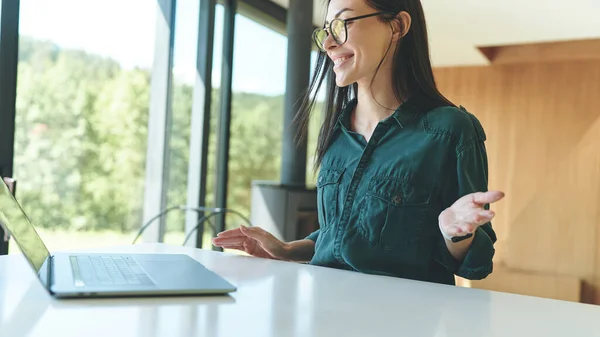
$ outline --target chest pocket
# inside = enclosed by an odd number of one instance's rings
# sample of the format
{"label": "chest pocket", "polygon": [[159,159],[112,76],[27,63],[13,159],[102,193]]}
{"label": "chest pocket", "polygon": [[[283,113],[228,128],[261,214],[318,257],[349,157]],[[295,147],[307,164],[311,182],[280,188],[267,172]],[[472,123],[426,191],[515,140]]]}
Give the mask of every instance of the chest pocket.
{"label": "chest pocket", "polygon": [[338,213],[339,204],[338,206],[340,183],[344,169],[342,168],[324,168],[319,171],[319,176],[317,180],[317,194],[318,214],[321,231],[322,233],[327,231],[332,225]]}
{"label": "chest pocket", "polygon": [[385,250],[395,250],[408,248],[415,245],[423,233],[424,222],[428,211],[430,202],[431,188],[426,185],[412,183],[408,181],[389,178],[375,177],[370,182],[360,210],[358,229],[362,236],[372,245]]}

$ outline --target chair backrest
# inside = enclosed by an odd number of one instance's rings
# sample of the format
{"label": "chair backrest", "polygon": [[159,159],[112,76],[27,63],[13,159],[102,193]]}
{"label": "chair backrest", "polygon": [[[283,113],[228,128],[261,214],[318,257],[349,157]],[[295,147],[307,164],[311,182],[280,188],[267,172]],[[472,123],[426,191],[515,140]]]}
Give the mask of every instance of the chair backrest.
{"label": "chair backrest", "polygon": [[[8,246],[10,238],[10,234],[3,224],[0,221],[0,255],[8,255]],[[12,194],[15,195],[16,191],[16,180],[9,178],[2,178],[3,182],[7,185]]]}

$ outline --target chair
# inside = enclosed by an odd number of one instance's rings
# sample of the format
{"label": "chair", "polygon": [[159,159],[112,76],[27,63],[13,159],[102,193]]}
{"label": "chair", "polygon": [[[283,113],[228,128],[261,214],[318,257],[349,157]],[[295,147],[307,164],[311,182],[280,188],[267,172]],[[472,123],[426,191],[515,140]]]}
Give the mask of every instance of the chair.
{"label": "chair", "polygon": [[[8,255],[8,247],[9,243],[10,235],[8,231],[0,221],[0,255]],[[12,194],[15,195],[16,191],[16,180],[9,178],[3,178],[3,182],[7,185]]]}

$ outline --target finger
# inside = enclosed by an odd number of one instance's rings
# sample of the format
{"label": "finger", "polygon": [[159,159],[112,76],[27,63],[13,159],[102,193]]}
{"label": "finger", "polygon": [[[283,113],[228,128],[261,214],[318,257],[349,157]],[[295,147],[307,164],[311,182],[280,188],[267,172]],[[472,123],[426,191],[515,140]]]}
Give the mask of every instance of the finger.
{"label": "finger", "polygon": [[482,225],[487,222],[492,220],[492,218],[494,218],[495,213],[492,211],[475,209],[470,212],[464,216],[463,221],[458,222],[461,223],[468,223],[478,225]]}
{"label": "finger", "polygon": [[215,238],[212,240],[214,245],[215,244],[221,245],[234,244],[243,244],[244,241],[247,240],[247,236],[239,236],[239,237],[219,238]]}
{"label": "finger", "polygon": [[477,226],[482,225],[492,220],[495,215],[494,211],[488,210],[479,210],[479,211],[472,213],[470,221],[470,223],[475,225]]}
{"label": "finger", "polygon": [[237,251],[245,253],[251,255],[245,247],[241,246],[224,246],[220,248],[224,249],[222,250],[225,251]]}
{"label": "finger", "polygon": [[475,228],[491,221],[494,216],[495,215],[493,211],[485,210],[477,210],[470,212],[461,216],[459,221],[454,224],[463,230],[468,232],[472,231],[472,227],[476,227]]}
{"label": "finger", "polygon": [[495,214],[493,211],[483,210],[478,212],[472,213],[466,216],[465,217],[465,221],[460,221],[453,226],[460,232],[465,234],[468,233],[473,233],[478,227],[487,223],[491,221]]}
{"label": "finger", "polygon": [[469,233],[473,233],[476,229],[478,226],[471,224],[464,224],[466,225],[461,225],[457,226],[457,232],[461,235],[465,235]]}
{"label": "finger", "polygon": [[449,228],[446,228],[444,231],[447,235],[452,237],[457,236],[461,236],[466,235],[466,232],[465,232],[458,227],[457,226],[453,226]]}
{"label": "finger", "polygon": [[232,229],[221,232],[217,234],[217,237],[225,237],[240,236],[244,236],[241,232],[239,228],[234,228],[236,229]]}
{"label": "finger", "polygon": [[223,245],[225,246],[220,246],[221,248],[226,249],[231,249],[238,250],[242,251],[247,252],[244,246],[242,245]]}
{"label": "finger", "polygon": [[479,214],[485,222],[491,221],[495,216],[495,212],[491,210],[483,210],[479,212]]}
{"label": "finger", "polygon": [[477,192],[472,194],[472,201],[476,204],[483,205],[492,203],[501,200],[505,195],[503,192],[494,190],[493,191],[483,192]]}
{"label": "finger", "polygon": [[268,232],[259,227],[252,227],[240,226],[239,228],[242,234],[254,239],[262,242],[266,240],[268,235]]}
{"label": "finger", "polygon": [[247,235],[241,234],[241,233],[237,235],[219,236],[218,236],[212,239],[217,240],[234,239],[234,238],[241,239],[243,239],[242,240],[247,238]]}
{"label": "finger", "polygon": [[451,237],[459,237],[474,233],[477,228],[477,226],[469,225],[461,225],[459,226],[453,226],[445,229],[444,232],[447,235]]}

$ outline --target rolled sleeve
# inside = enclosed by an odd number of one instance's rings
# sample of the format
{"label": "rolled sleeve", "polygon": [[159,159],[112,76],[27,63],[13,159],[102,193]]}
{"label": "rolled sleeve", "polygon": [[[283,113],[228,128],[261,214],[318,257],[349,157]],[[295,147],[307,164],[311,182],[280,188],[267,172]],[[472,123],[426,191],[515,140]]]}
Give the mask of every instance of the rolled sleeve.
{"label": "rolled sleeve", "polygon": [[320,229],[317,230],[308,235],[305,239],[310,240],[316,242],[318,238],[320,233]]}
{"label": "rolled sleeve", "polygon": [[[494,240],[489,236],[487,231],[479,227],[476,231],[473,241],[465,258],[457,270],[456,275],[471,280],[479,280],[484,278],[493,272],[493,258],[495,251],[493,244],[494,244]],[[485,224],[491,229],[489,224]]]}
{"label": "rolled sleeve", "polygon": [[[498,240],[490,222],[477,228],[471,245],[463,261],[458,261],[449,253],[444,240],[441,236],[438,245],[438,261],[458,276],[468,279],[475,280],[482,279],[488,276],[493,270],[493,257],[495,252],[494,243]],[[488,164],[486,151],[484,143],[485,136],[481,127],[478,123],[474,123],[478,134],[469,143],[458,150],[456,155],[457,183],[449,197],[454,199],[448,203],[450,204],[467,194],[477,192],[484,192],[488,190]],[[484,205],[485,209],[489,209],[489,205]]]}

